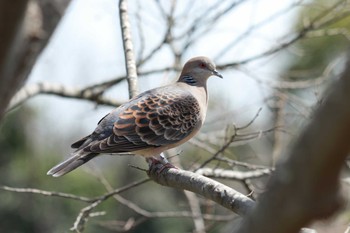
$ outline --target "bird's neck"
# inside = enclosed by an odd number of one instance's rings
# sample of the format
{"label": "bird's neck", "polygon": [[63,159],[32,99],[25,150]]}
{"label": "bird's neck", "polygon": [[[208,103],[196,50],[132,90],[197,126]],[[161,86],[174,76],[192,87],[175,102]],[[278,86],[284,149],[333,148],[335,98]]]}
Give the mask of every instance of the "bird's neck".
{"label": "bird's neck", "polygon": [[177,82],[179,82],[184,83],[191,86],[202,87],[206,88],[207,79],[205,78],[196,78],[193,76],[188,74],[184,74],[180,76]]}
{"label": "bird's neck", "polygon": [[182,82],[187,84],[191,86],[197,86],[198,83],[196,79],[189,75],[183,75],[182,77],[181,75],[178,81],[178,82]]}

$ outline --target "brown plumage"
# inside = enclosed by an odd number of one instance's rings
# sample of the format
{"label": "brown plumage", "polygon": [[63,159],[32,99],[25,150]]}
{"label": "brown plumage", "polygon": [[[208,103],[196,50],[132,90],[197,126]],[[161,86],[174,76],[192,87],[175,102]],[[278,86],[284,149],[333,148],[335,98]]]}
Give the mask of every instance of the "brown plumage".
{"label": "brown plumage", "polygon": [[215,69],[215,64],[205,57],[195,57],[186,63],[180,76],[177,82],[173,84],[153,89],[142,93],[114,110],[99,121],[97,126],[93,133],[72,144],[72,148],[77,149],[72,153],[72,157],[52,168],[47,174],[57,177],[61,176],[80,166],[101,153],[121,153],[129,152],[147,157],[159,156],[163,151],[177,146],[185,142],[195,135],[203,124],[206,113],[208,99],[206,85],[207,79],[212,75],[222,77]]}

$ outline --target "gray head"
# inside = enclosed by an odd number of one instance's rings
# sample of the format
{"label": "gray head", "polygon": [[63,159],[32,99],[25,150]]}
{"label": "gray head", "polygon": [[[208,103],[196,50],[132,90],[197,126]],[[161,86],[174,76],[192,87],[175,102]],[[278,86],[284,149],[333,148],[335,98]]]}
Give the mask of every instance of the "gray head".
{"label": "gray head", "polygon": [[195,57],[186,62],[184,66],[180,76],[178,80],[178,82],[184,82],[190,85],[205,85],[208,78],[213,75],[222,78],[222,76],[216,69],[216,67],[214,63],[208,58],[203,56],[198,56],[200,57]]}

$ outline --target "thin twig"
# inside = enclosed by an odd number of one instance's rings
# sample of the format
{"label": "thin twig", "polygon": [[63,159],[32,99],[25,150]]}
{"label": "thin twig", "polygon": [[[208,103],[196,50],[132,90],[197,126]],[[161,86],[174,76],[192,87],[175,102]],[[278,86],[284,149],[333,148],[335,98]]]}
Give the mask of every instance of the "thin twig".
{"label": "thin twig", "polygon": [[219,155],[225,151],[230,145],[234,140],[237,135],[235,130],[234,132],[226,143],[218,150],[208,159],[203,162],[198,168],[194,170],[195,172],[200,169],[204,167],[208,164]]}
{"label": "thin twig", "polygon": [[87,206],[82,209],[81,210],[75,221],[71,230],[76,230],[74,231],[81,232],[84,228],[84,226],[86,222],[90,216],[91,211],[104,201],[113,196],[116,194],[123,192],[149,181],[149,180],[150,179],[146,178],[139,181],[133,182],[121,188],[117,189],[93,199],[93,203]]}
{"label": "thin twig", "polygon": [[248,28],[231,42],[221,50],[215,58],[215,60],[226,55],[226,53],[230,52],[233,47],[238,44],[242,40],[247,38],[251,32],[260,28],[268,23],[270,23],[274,20],[275,20],[279,17],[284,15],[289,11],[290,11],[300,4],[300,2],[293,2],[291,5],[286,8],[281,10],[265,19],[253,25]]}
{"label": "thin twig", "polygon": [[220,65],[216,65],[218,69],[226,69],[230,67],[235,67],[246,64],[253,61],[272,55],[290,46],[301,39],[305,37],[309,32],[326,26],[334,23],[349,16],[350,12],[345,12],[336,17],[331,17],[327,18],[331,12],[344,2],[344,0],[340,0],[334,4],[326,10],[322,12],[309,22],[309,23],[299,30],[299,32],[294,35],[288,40],[280,44],[261,53],[239,61]]}
{"label": "thin twig", "polygon": [[78,196],[73,194],[59,192],[55,192],[38,189],[32,188],[21,188],[5,186],[0,186],[0,189],[7,191],[21,193],[27,193],[38,194],[46,196],[60,197],[69,199],[76,200],[89,203],[92,202],[93,199],[86,197],[82,196]]}
{"label": "thin twig", "polygon": [[129,189],[142,184],[146,182],[150,181],[150,179],[146,178],[139,181],[134,182],[124,187],[118,189],[112,190],[109,192],[102,195],[91,198],[82,196],[78,196],[73,194],[59,192],[49,191],[39,189],[31,188],[21,188],[5,186],[0,186],[0,189],[7,191],[15,192],[20,193],[27,193],[38,194],[46,196],[51,196],[64,198],[69,199],[76,200],[88,203],[93,203],[100,200],[105,200],[114,195],[125,191]]}
{"label": "thin twig", "polygon": [[255,116],[245,125],[240,127],[236,127],[236,130],[240,130],[245,129],[252,125],[258,117],[261,111],[262,111],[262,107],[260,107],[257,112]]}
{"label": "thin twig", "polygon": [[268,169],[272,171],[274,169],[272,168],[267,166],[259,165],[243,162],[230,159],[225,157],[220,157],[220,156],[216,158],[215,159],[226,163],[232,167],[239,166],[252,170],[263,169]]}

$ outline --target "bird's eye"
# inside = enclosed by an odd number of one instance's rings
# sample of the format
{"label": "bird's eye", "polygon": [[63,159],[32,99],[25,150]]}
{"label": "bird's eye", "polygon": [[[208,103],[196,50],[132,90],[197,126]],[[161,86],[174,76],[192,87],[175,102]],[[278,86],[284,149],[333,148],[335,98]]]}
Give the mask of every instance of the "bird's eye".
{"label": "bird's eye", "polygon": [[206,68],[206,65],[204,63],[200,63],[200,68]]}

